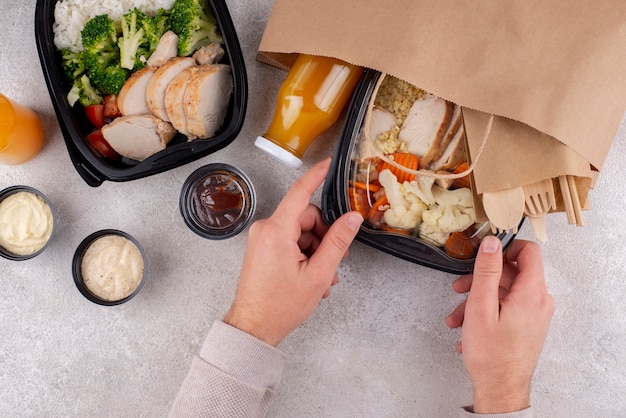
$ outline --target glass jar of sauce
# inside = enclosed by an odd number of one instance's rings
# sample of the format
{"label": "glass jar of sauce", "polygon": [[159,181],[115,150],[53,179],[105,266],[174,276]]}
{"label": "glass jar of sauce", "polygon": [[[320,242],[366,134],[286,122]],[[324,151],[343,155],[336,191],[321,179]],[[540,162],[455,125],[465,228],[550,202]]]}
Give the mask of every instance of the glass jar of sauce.
{"label": "glass jar of sauce", "polygon": [[197,234],[205,238],[214,239],[224,239],[235,235],[242,231],[247,226],[253,215],[256,203],[254,190],[250,181],[244,173],[231,165],[215,163],[201,167],[192,173],[185,182],[181,191],[179,206],[182,217],[189,228]]}

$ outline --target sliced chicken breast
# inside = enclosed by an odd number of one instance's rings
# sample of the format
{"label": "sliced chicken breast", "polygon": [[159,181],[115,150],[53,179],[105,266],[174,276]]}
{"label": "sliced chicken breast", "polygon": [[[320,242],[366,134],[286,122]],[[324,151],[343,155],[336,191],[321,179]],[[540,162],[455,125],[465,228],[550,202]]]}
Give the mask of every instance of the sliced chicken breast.
{"label": "sliced chicken breast", "polygon": [[156,70],[146,86],[146,100],[148,108],[151,113],[165,121],[170,121],[165,104],[165,98],[166,88],[175,77],[186,68],[195,65],[195,60],[190,57],[176,57],[169,60]]}
{"label": "sliced chicken breast", "polygon": [[418,155],[420,168],[426,168],[437,152],[444,135],[448,128],[452,117],[453,109],[453,104],[432,94],[428,94],[414,102],[403,124],[399,133],[399,139],[407,144],[408,152]]}
{"label": "sliced chicken breast", "polygon": [[148,59],[146,64],[151,67],[155,67],[157,68],[165,64],[169,60],[177,56],[177,49],[179,38],[177,34],[170,30],[166,32],[162,35],[156,48]]}
{"label": "sliced chicken breast", "polygon": [[444,152],[445,152],[449,145],[462,127],[463,122],[461,112],[461,107],[453,103],[453,112],[450,124],[448,129],[444,135],[437,151],[431,160],[436,160],[440,159]]}
{"label": "sliced chicken breast", "polygon": [[444,170],[449,171],[453,171],[460,163],[467,161],[466,148],[466,140],[463,127],[461,127],[456,133],[454,137],[443,153],[440,158],[431,162],[429,165],[429,169],[436,171]]}
{"label": "sliced chicken breast", "polygon": [[176,134],[176,131],[171,124],[160,119],[152,115],[131,115],[117,118],[110,123],[102,127],[101,131],[105,139],[116,152],[125,157],[135,160],[142,161],[152,155],[164,149]]}
{"label": "sliced chicken breast", "polygon": [[197,71],[191,73],[190,78],[186,86],[183,99],[184,114],[186,119],[187,130],[191,136],[198,138],[209,138],[215,135],[216,131],[221,127],[224,121],[233,89],[233,82],[230,65],[222,64],[211,64],[199,66]]}
{"label": "sliced chicken breast", "polygon": [[132,74],[125,83],[120,91],[117,101],[118,107],[122,115],[136,115],[149,114],[150,112],[146,100],[146,89],[148,83],[155,71],[155,69],[150,67],[145,67],[140,70]]}
{"label": "sliced chicken breast", "polygon": [[190,139],[195,139],[195,137],[188,132],[187,125],[187,120],[185,114],[184,105],[183,101],[187,85],[192,75],[199,70],[199,66],[194,65],[184,69],[174,77],[167,87],[165,91],[164,101],[167,115],[171,124],[172,124],[177,131],[185,135]]}
{"label": "sliced chicken breast", "polygon": [[221,60],[225,53],[225,52],[220,43],[215,42],[208,45],[201,47],[191,56],[196,60],[197,64],[201,65],[208,64],[213,64],[217,63]]}

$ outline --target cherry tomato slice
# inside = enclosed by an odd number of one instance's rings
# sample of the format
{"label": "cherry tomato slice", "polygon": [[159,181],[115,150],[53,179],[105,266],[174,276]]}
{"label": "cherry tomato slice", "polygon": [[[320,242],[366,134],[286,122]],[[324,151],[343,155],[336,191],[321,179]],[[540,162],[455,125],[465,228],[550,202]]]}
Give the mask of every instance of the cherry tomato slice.
{"label": "cherry tomato slice", "polygon": [[111,159],[118,160],[122,157],[111,147],[102,134],[101,130],[98,129],[87,135],[87,139],[94,148],[103,156]]}
{"label": "cherry tomato slice", "polygon": [[96,105],[89,105],[84,108],[85,114],[87,118],[95,128],[99,129],[105,124],[104,113],[104,104],[98,104]]}

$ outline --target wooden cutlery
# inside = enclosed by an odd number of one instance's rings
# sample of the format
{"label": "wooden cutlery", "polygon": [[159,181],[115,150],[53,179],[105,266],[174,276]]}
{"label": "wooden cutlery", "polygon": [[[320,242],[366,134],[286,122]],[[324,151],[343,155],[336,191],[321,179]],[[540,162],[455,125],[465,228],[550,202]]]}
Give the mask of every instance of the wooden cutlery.
{"label": "wooden cutlery", "polygon": [[523,186],[525,200],[524,213],[528,218],[531,223],[535,237],[542,242],[547,242],[547,233],[544,215],[554,208],[556,208],[556,201],[553,183],[551,179],[547,179],[539,182]]}
{"label": "wooden cutlery", "polygon": [[485,192],[482,196],[482,201],[484,210],[491,224],[492,233],[501,232],[506,232],[510,230],[516,233],[520,222],[524,214],[525,200],[524,193],[522,187],[518,187],[494,192]]}

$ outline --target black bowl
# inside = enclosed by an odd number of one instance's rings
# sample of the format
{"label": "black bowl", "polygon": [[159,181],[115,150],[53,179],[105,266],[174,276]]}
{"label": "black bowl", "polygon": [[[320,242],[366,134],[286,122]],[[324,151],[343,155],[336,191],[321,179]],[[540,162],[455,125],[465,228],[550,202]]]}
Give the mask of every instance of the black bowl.
{"label": "black bowl", "polygon": [[101,156],[87,141],[86,136],[94,130],[84,114],[83,109],[78,103],[73,107],[69,105],[66,97],[72,84],[64,76],[61,64],[61,56],[54,43],[53,23],[56,0],[37,0],[35,12],[35,35],[39,57],[49,92],[71,160],[76,170],[87,184],[94,187],[98,186],[106,180],[118,182],[128,181],[154,175],[196,160],[221,149],[229,144],[236,138],[242,127],[246,110],[248,93],[247,78],[243,56],[233,23],[224,0],[206,0],[216,19],[219,30],[224,40],[225,55],[221,62],[231,65],[233,78],[233,91],[224,123],[215,136],[207,140],[188,141],[184,135],[178,134],[165,149],[140,162],[128,159],[116,161]]}
{"label": "black bowl", "polygon": [[50,236],[45,244],[35,252],[25,255],[16,254],[8,250],[0,245],[0,256],[9,260],[18,261],[22,261],[30,259],[42,253],[48,246],[54,236],[55,228],[55,216],[54,209],[49,199],[40,191],[29,186],[23,186],[19,185],[9,187],[0,191],[0,202],[11,195],[20,192],[29,192],[41,198],[49,207],[52,215],[52,230]]}
{"label": "black bowl", "polygon": [[[84,297],[94,303],[105,306],[115,306],[127,302],[139,293],[144,284],[147,272],[147,258],[144,249],[136,239],[128,233],[114,229],[105,229],[93,233],[86,237],[78,246],[73,257],[72,264],[72,273],[75,285]],[[109,235],[116,235],[127,239],[135,245],[141,254],[143,261],[143,273],[140,282],[133,292],[121,299],[115,300],[107,300],[99,297],[91,292],[83,280],[81,264],[86,251],[93,242],[97,239]]]}
{"label": "black bowl", "polygon": [[[326,223],[332,223],[343,214],[351,210],[348,188],[353,162],[353,157],[356,153],[366,114],[369,101],[373,94],[377,81],[381,74],[377,71],[368,69],[364,74],[353,95],[337,147],[334,154],[329,174],[324,184],[322,196],[322,212]],[[406,260],[438,270],[455,274],[468,274],[473,271],[475,258],[465,259],[454,258],[450,256],[441,248],[418,237],[390,232],[370,226],[365,222],[361,227],[356,237],[357,240],[387,253]],[[512,242],[516,234],[509,232],[497,234],[504,248]],[[523,217],[518,228],[523,224]]]}

